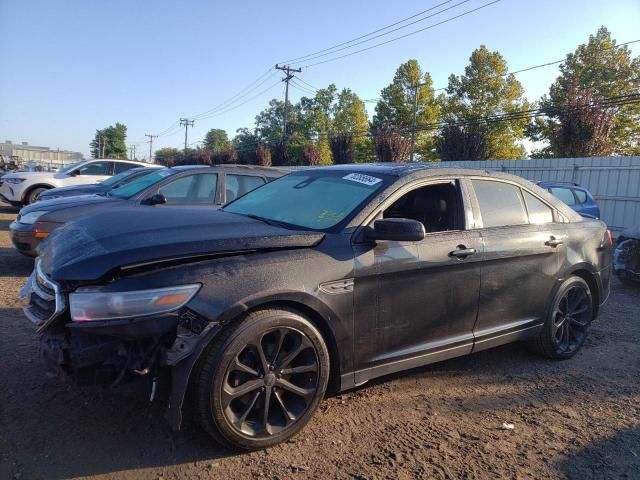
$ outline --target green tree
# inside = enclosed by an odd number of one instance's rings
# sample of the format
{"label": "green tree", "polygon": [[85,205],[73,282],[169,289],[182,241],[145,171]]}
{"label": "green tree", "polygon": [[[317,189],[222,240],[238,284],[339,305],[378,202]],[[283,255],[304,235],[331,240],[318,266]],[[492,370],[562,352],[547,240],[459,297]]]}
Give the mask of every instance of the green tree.
{"label": "green tree", "polygon": [[175,148],[169,147],[165,147],[155,151],[155,163],[166,166],[172,166],[178,163],[182,156],[182,152]]}
{"label": "green tree", "polygon": [[230,148],[231,144],[226,131],[221,129],[210,129],[206,134],[204,140],[204,147],[215,154],[219,153]]}
{"label": "green tree", "polygon": [[[544,96],[540,102],[542,107],[555,108],[569,104],[575,96],[586,90],[596,97],[614,97],[640,93],[640,56],[633,58],[630,49],[626,46],[619,47],[608,30],[603,25],[595,35],[591,35],[587,43],[579,45],[575,51],[567,55],[565,60],[560,66],[560,75],[550,87],[549,94]],[[622,155],[640,155],[640,103],[615,107],[612,129],[610,135],[611,153]],[[551,112],[547,120],[538,121],[531,135],[532,139],[547,141],[551,144],[550,150],[555,156],[564,154],[553,147],[555,134],[559,131],[557,127],[565,129],[562,125],[562,109]],[[579,150],[589,151],[589,146],[575,147]],[[584,142],[592,142],[591,138],[585,137]],[[578,91],[571,93],[575,85]],[[567,121],[572,117],[565,115]]]}
{"label": "green tree", "polygon": [[351,149],[351,162],[364,162],[371,161],[375,158],[370,138],[366,135],[369,128],[368,116],[364,102],[353,92],[349,89],[343,89],[338,95],[337,99],[333,112],[333,120],[331,130],[331,137],[336,139],[332,145],[333,157],[334,163],[341,163],[336,157],[336,151],[344,151],[347,149]]}
{"label": "green tree", "polygon": [[[472,53],[469,64],[462,76],[450,75],[447,90],[447,96],[443,106],[443,120],[451,124],[478,123],[478,119],[503,114],[510,113],[529,108],[529,104],[525,98],[522,86],[513,75],[508,73],[507,63],[499,52],[491,52],[483,45]],[[525,135],[525,130],[529,123],[527,119],[486,123],[486,127],[473,133],[486,132],[486,149],[479,149],[484,151],[488,159],[511,159],[522,158],[525,152],[520,142]],[[472,160],[480,160],[485,158],[472,158]],[[468,160],[463,157],[458,160]]]}
{"label": "green tree", "polygon": [[126,159],[128,154],[126,144],[127,126],[121,123],[116,124],[100,130],[96,130],[96,134],[90,144],[91,155],[95,158],[113,158]]}
{"label": "green tree", "polygon": [[[406,131],[413,125],[413,114],[416,90],[416,85],[421,85],[417,90],[416,124],[419,126],[432,125],[440,120],[441,100],[435,96],[432,79],[429,73],[424,73],[416,60],[412,59],[400,65],[395,74],[392,83],[381,91],[381,97],[375,108],[375,114],[372,121],[372,132],[389,127],[397,127]],[[435,134],[433,130],[426,129],[416,132],[416,151],[421,160],[436,160],[435,147]]]}

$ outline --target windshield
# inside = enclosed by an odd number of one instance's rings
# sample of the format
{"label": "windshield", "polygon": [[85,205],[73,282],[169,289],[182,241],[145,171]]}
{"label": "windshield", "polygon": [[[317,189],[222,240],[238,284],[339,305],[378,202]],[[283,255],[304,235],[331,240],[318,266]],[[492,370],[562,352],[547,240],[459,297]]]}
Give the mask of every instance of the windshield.
{"label": "windshield", "polygon": [[111,196],[124,199],[128,199],[136,195],[152,185],[159,182],[169,176],[173,175],[178,172],[167,168],[168,169],[160,169],[136,179],[131,182],[109,191],[108,195]]}
{"label": "windshield", "polygon": [[283,224],[290,227],[325,231],[337,225],[348,217],[366,200],[386,184],[382,175],[375,176],[358,173],[350,173],[346,171],[317,170],[306,172],[293,173],[276,180],[250,192],[224,207],[225,211],[254,217]]}
{"label": "windshield", "polygon": [[86,162],[84,161],[80,161],[62,167],[56,172],[61,173],[65,173],[78,166]]}

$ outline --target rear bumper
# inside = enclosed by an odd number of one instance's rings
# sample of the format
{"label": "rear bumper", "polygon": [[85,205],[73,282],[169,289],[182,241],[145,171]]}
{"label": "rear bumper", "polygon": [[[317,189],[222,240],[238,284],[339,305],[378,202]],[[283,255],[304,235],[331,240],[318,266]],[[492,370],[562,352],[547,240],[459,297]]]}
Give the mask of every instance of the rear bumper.
{"label": "rear bumper", "polygon": [[36,238],[33,229],[33,225],[26,225],[16,222],[12,222],[10,225],[10,232],[11,240],[15,248],[22,254],[33,257],[37,256],[36,249],[41,240]]}

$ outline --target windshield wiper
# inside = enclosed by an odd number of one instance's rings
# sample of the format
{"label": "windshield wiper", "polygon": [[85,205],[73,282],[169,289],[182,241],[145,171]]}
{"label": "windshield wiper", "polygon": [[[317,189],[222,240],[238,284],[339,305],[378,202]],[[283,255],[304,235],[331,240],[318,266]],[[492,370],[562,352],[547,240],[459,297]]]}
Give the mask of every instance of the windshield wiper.
{"label": "windshield wiper", "polygon": [[276,221],[268,219],[265,218],[257,215],[251,214],[243,214],[246,216],[253,219],[258,220],[270,225],[275,226],[283,226],[282,224]]}

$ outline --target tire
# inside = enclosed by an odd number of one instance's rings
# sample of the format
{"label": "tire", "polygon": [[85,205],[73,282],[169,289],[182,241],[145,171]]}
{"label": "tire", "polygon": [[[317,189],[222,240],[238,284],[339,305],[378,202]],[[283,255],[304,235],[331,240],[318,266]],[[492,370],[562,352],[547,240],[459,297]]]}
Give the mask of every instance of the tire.
{"label": "tire", "polygon": [[321,334],[311,322],[297,311],[283,308],[254,311],[242,320],[228,326],[203,353],[194,376],[195,417],[203,428],[221,445],[247,450],[263,449],[285,441],[300,431],[311,418],[325,394],[330,372],[329,354]]}
{"label": "tire", "polygon": [[586,340],[590,325],[593,319],[593,309],[592,296],[589,286],[581,277],[571,276],[564,281],[556,293],[550,306],[546,321],[541,330],[529,343],[532,350],[545,357],[557,360],[564,360],[573,357],[580,349]]}
{"label": "tire", "polygon": [[622,270],[617,270],[615,273],[618,279],[623,285],[628,286],[635,286],[636,282],[630,278],[628,276],[626,271]]}
{"label": "tire", "polygon": [[42,187],[38,187],[29,191],[27,195],[25,201],[26,199],[25,204],[28,205],[34,203],[37,199],[40,194],[49,189]]}

